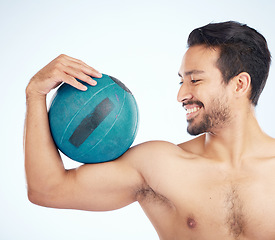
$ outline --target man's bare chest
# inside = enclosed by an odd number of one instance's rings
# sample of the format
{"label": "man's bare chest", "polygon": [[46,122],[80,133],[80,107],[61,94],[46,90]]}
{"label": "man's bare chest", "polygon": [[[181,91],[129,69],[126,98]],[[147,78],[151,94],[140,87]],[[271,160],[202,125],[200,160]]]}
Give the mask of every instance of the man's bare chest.
{"label": "man's bare chest", "polygon": [[231,239],[242,239],[242,237],[249,237],[248,239],[268,239],[275,239],[275,190],[267,188],[264,184],[258,183],[254,185],[229,183],[221,186],[213,184],[213,185],[202,184],[201,188],[197,186],[197,190],[183,196],[175,198],[175,204],[179,214],[185,219],[187,228],[191,232],[199,232],[211,235],[214,233],[218,235],[221,234],[221,237]]}
{"label": "man's bare chest", "polygon": [[[275,239],[275,177],[271,173],[270,169],[266,169],[247,174],[229,174],[225,173],[221,174],[211,170],[201,173],[199,168],[197,172],[188,172],[184,178],[176,173],[167,178],[153,190],[153,195],[147,193],[146,199],[151,201],[143,201],[143,208],[150,213],[149,215],[155,216],[154,210],[156,214],[165,213],[166,219],[170,219],[174,223],[173,231],[178,233],[180,236],[199,237],[204,236],[204,239],[211,239],[219,237],[225,239]],[[157,225],[164,226],[168,221],[163,224],[161,218],[154,217]]]}

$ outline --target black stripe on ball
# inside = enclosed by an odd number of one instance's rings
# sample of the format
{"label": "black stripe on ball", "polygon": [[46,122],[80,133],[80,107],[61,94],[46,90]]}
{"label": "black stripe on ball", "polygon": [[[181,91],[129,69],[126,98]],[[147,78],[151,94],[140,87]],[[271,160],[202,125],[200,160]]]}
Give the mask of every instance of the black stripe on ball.
{"label": "black stripe on ball", "polygon": [[114,77],[110,76],[109,76],[112,80],[124,90],[129,93],[132,94],[130,90],[120,81]]}
{"label": "black stripe on ball", "polygon": [[109,98],[106,98],[98,104],[95,108],[93,112],[92,112],[84,118],[75,130],[71,136],[69,140],[71,144],[78,148],[81,144],[85,142],[85,141],[100,124],[111,112],[114,108],[114,104],[112,102]]}

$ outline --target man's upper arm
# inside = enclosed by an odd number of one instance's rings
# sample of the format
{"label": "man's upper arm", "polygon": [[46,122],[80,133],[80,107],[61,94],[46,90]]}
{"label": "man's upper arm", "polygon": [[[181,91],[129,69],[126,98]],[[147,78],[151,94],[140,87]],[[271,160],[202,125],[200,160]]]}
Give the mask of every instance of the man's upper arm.
{"label": "man's upper arm", "polygon": [[139,155],[139,151],[135,149],[131,149],[121,157],[118,159],[110,162],[95,164],[85,164],[76,169],[68,170],[62,183],[59,184],[57,188],[42,201],[41,205],[58,208],[65,208],[98,211],[104,211],[116,209],[123,207],[135,201],[136,201],[136,191],[143,185],[143,178],[135,166],[135,161],[138,161]]}
{"label": "man's upper arm", "polygon": [[42,192],[35,203],[39,205],[58,208],[65,208],[85,210],[96,211],[104,211],[117,209],[125,206],[137,200],[138,192],[144,187],[150,186],[154,187],[156,182],[154,181],[160,177],[155,175],[159,168],[164,169],[168,160],[173,156],[181,154],[180,148],[170,143],[154,141],[141,144],[130,149],[123,155],[119,158],[110,162],[95,164],[85,164],[78,168],[67,171],[64,177],[55,184],[55,187],[45,194]]}

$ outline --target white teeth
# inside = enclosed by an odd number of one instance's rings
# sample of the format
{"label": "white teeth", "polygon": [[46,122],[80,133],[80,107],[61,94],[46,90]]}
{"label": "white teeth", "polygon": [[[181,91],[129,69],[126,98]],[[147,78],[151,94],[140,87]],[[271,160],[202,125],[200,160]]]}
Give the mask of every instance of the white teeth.
{"label": "white teeth", "polygon": [[199,107],[193,107],[195,108],[191,108],[187,109],[187,113],[189,113],[187,114],[196,112],[201,108]]}

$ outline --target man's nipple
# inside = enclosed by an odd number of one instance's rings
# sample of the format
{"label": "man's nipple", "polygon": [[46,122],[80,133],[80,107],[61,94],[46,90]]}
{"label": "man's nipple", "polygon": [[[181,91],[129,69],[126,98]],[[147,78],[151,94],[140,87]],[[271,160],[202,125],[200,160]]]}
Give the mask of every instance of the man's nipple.
{"label": "man's nipple", "polygon": [[193,219],[189,217],[187,220],[187,226],[191,229],[195,228],[196,226],[196,221]]}

